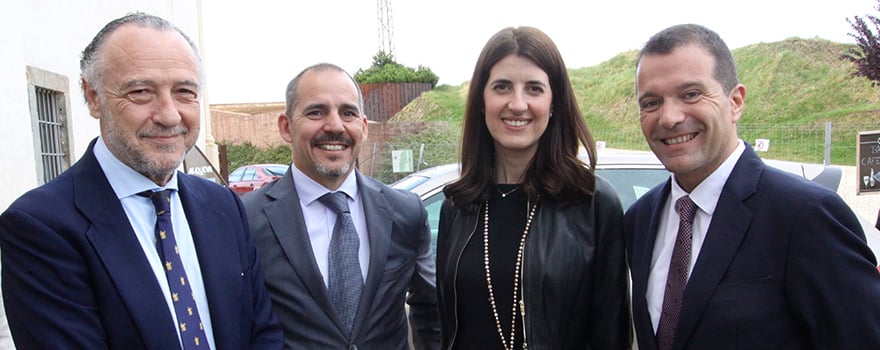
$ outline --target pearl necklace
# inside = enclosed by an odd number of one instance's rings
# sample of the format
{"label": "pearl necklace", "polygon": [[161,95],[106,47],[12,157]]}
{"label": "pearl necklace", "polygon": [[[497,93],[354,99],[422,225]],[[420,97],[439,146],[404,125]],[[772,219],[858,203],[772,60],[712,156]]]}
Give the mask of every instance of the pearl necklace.
{"label": "pearl necklace", "polygon": [[[493,290],[491,276],[489,261],[489,210],[488,201],[485,202],[484,227],[484,235],[483,239],[484,251],[484,264],[489,295],[489,300],[496,323],[497,330],[501,339],[503,347],[507,350],[512,350],[514,347],[515,333],[516,335],[517,301],[520,288],[521,290],[520,276],[523,257],[524,247],[531,223],[538,205],[537,199],[535,204],[531,207],[518,249],[515,265],[512,307],[512,317],[510,337],[510,347],[508,347],[496,306]],[[525,338],[523,344],[523,349],[526,348]]]}

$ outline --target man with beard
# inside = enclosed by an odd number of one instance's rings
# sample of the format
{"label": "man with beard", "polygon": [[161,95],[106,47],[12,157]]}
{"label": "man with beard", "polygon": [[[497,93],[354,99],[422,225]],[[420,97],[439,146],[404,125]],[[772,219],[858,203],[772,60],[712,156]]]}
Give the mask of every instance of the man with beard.
{"label": "man with beard", "polygon": [[435,276],[426,211],[420,199],[412,193],[393,189],[360,173],[355,167],[361,145],[367,136],[367,119],[363,112],[363,98],[358,86],[348,73],[335,65],[323,63],[306,68],[289,83],[286,94],[286,111],[278,117],[280,136],[290,144],[293,165],[284,177],[243,197],[251,229],[256,241],[274,310],[285,332],[285,348],[320,349],[408,349],[407,337],[408,331],[404,301],[409,304],[412,337],[416,349],[439,349],[439,320],[436,307]]}
{"label": "man with beard", "polygon": [[82,53],[82,89],[91,115],[99,120],[101,136],[92,141],[83,157],[62,175],[22,196],[0,216],[3,295],[15,345],[21,349],[281,349],[282,332],[272,312],[253,241],[249,236],[244,209],[234,192],[203,179],[176,172],[186,154],[194,144],[199,132],[201,65],[195,45],[179,28],[161,18],[136,12],[107,23]]}

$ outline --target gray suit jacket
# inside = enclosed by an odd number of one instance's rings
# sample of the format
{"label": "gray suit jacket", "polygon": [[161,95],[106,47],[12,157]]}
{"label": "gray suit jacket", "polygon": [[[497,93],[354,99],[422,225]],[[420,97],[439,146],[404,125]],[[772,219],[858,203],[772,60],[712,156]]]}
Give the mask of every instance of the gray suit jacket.
{"label": "gray suit jacket", "polygon": [[358,172],[356,176],[368,228],[371,256],[362,298],[353,326],[352,335],[348,335],[330,300],[321,274],[316,263],[292,176],[289,171],[284,177],[243,198],[248,214],[248,219],[261,259],[267,287],[272,299],[273,310],[284,328],[286,348],[307,349],[343,349],[352,346],[363,349],[409,349],[407,319],[404,301],[410,305],[410,318],[416,349],[439,349],[439,320],[436,301],[434,263],[430,246],[430,232],[427,222],[427,214],[420,199],[412,193],[393,189]]}

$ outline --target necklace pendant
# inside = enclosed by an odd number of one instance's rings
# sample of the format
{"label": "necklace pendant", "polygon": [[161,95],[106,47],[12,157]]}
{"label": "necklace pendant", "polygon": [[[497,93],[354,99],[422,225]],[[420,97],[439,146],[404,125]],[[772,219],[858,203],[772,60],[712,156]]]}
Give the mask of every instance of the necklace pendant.
{"label": "necklace pendant", "polygon": [[504,192],[499,188],[496,185],[496,189],[501,196],[502,198],[506,198],[506,197],[519,189],[519,186],[517,186],[510,190],[506,192]]}

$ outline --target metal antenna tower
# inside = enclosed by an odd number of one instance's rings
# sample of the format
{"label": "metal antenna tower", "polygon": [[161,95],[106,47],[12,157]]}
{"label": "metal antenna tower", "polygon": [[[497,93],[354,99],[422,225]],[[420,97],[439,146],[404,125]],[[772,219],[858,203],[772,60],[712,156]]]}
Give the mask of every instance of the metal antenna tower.
{"label": "metal antenna tower", "polygon": [[395,53],[395,49],[393,41],[393,22],[391,0],[377,0],[378,35],[379,39],[379,50],[393,56]]}

